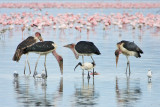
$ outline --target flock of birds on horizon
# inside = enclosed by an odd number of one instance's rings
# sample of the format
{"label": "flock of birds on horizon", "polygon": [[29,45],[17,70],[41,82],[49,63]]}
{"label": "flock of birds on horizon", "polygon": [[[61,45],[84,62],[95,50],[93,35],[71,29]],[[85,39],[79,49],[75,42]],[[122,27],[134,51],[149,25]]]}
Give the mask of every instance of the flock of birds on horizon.
{"label": "flock of birds on horizon", "polygon": [[[46,79],[48,75],[47,74],[46,60],[47,54],[52,53],[55,57],[59,65],[60,69],[61,75],[63,75],[63,60],[62,56],[57,53],[56,50],[57,46],[54,42],[50,41],[43,41],[43,39],[40,33],[38,32],[36,32],[34,38],[33,36],[29,36],[28,38],[24,40],[18,45],[12,60],[17,62],[20,60],[21,56],[25,54],[26,56],[24,71],[24,73],[25,75],[26,65],[27,62],[29,69],[31,75],[30,65],[28,59],[28,55],[31,51],[32,52],[39,54],[39,56],[36,63],[35,68],[33,75],[34,78],[41,78]],[[78,59],[80,55],[81,57],[82,55],[82,62],[83,63],[79,62],[74,69],[74,71],[79,66],[81,66],[82,71],[83,70],[82,74],[84,77],[84,70],[88,71],[88,74],[87,78],[90,79],[90,75],[93,75],[93,79],[94,77],[94,75],[98,75],[100,74],[96,72],[94,72],[94,68],[96,65],[96,64],[92,56],[93,55],[99,55],[101,54],[99,50],[95,45],[93,42],[87,41],[80,41],[76,44],[72,43],[72,44],[65,45],[64,47],[71,49],[71,50],[74,54],[75,58]],[[133,42],[123,40],[117,43],[117,49],[115,50],[116,62],[116,68],[117,66],[120,53],[121,54],[125,55],[127,59],[127,60],[126,75],[129,67],[129,76],[130,74],[130,63],[128,57],[131,56],[135,56],[136,58],[140,58],[143,53],[143,51]],[[38,74],[36,70],[39,59],[43,54],[45,56],[45,60],[44,64],[45,70],[40,74]],[[84,56],[90,56],[93,62],[84,62]],[[152,74],[150,69],[147,74],[148,78],[148,81],[151,81]],[[14,77],[18,77],[18,74],[15,70],[14,75]],[[90,74],[89,73],[90,71],[92,73]]]}
{"label": "flock of birds on horizon", "polygon": [[21,26],[22,36],[23,39],[23,33],[26,29],[26,31],[35,30],[42,30],[46,27],[48,26],[54,30],[60,30],[61,33],[65,33],[65,30],[69,29],[73,29],[77,30],[77,32],[81,33],[82,31],[86,31],[88,35],[90,31],[93,31],[94,32],[97,26],[102,26],[102,28],[105,32],[106,31],[108,30],[110,26],[117,26],[117,28],[122,29],[127,29],[127,27],[134,29],[138,28],[140,30],[145,27],[150,28],[155,28],[158,33],[160,30],[160,15],[158,14],[147,14],[146,16],[141,13],[135,13],[135,15],[134,15],[127,13],[112,13],[107,15],[105,14],[100,14],[96,13],[92,15],[87,14],[89,13],[79,14],[81,13],[77,14],[69,13],[57,14],[57,16],[55,16],[46,12],[43,14],[40,12],[35,12],[29,12],[15,13],[5,14],[7,13],[1,14],[0,15],[1,19],[0,20],[1,29],[0,34],[4,34],[6,31],[15,29],[17,25],[18,26]]}

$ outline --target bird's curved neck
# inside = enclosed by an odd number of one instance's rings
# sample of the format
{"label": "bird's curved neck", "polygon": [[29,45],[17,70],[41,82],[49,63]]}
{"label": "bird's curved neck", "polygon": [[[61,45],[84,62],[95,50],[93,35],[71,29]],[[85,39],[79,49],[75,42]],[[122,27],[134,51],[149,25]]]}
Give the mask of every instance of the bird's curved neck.
{"label": "bird's curved neck", "polygon": [[59,55],[57,53],[54,49],[52,53],[54,55],[59,64],[60,69],[62,76],[63,74],[63,58]]}
{"label": "bird's curved neck", "polygon": [[72,50],[74,54],[76,59],[80,58],[79,57],[79,56],[75,49],[75,45],[71,50]]}
{"label": "bird's curved neck", "polygon": [[60,59],[61,61],[61,56],[59,55],[58,54],[55,50],[52,52],[55,57],[59,63]]}

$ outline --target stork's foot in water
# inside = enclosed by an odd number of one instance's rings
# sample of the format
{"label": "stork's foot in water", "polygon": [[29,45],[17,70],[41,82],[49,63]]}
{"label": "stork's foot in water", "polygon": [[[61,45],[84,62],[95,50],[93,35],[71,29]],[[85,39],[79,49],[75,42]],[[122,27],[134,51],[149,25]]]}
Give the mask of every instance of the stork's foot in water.
{"label": "stork's foot in water", "polygon": [[33,77],[35,78],[36,74],[37,76],[37,71],[34,71]]}
{"label": "stork's foot in water", "polygon": [[87,79],[90,79],[89,70],[88,73]]}

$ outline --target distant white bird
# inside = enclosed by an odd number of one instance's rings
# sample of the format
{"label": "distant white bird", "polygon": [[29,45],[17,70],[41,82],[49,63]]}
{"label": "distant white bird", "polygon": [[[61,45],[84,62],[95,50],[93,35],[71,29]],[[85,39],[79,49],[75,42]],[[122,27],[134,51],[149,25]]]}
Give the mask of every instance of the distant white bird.
{"label": "distant white bird", "polygon": [[152,75],[151,69],[150,71],[149,69],[147,74],[148,78],[148,81],[151,81]]}
{"label": "distant white bird", "polygon": [[[80,65],[82,70],[87,70],[88,72],[88,78],[87,76],[88,80],[90,77],[89,72],[90,72],[92,71],[89,71],[93,69],[93,73],[94,74],[94,71],[95,63],[93,61],[92,63],[86,62],[82,64],[83,63],[79,62],[74,69],[74,72],[76,68]],[[93,75],[93,78],[95,76]]]}
{"label": "distant white bird", "polygon": [[19,74],[18,73],[17,71],[14,71],[14,75],[13,73],[14,78],[17,78]]}

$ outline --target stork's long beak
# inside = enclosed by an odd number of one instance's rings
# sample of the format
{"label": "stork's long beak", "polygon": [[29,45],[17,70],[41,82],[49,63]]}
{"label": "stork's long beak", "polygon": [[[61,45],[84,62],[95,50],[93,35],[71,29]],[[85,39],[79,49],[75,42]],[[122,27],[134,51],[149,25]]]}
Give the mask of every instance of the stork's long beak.
{"label": "stork's long beak", "polygon": [[79,63],[75,66],[74,70],[75,72],[75,69],[81,64]]}
{"label": "stork's long beak", "polygon": [[55,50],[52,52],[56,59],[57,59],[60,69],[61,75],[63,75],[63,58],[59,55],[57,54]]}
{"label": "stork's long beak", "polygon": [[117,67],[119,56],[120,55],[116,56],[116,67]]}
{"label": "stork's long beak", "polygon": [[61,75],[63,75],[63,58],[61,56],[60,60],[61,59],[59,62],[59,64]]}
{"label": "stork's long beak", "polygon": [[120,52],[118,48],[115,52],[116,60],[116,67],[117,67],[119,56]]}
{"label": "stork's long beak", "polygon": [[63,46],[69,48],[70,48],[71,45],[69,44],[67,45]]}

